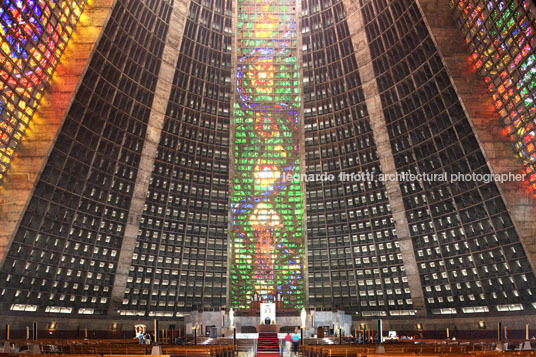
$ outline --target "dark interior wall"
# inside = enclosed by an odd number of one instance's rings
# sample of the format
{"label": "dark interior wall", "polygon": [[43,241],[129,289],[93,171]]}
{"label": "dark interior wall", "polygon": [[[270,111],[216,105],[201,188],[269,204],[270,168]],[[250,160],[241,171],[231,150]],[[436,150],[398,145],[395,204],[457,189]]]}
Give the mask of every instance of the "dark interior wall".
{"label": "dark interior wall", "polygon": [[[302,37],[306,173],[312,175],[333,174],[333,180],[317,180],[306,182],[309,300],[310,306],[318,308],[339,308],[347,312],[357,312],[362,316],[370,316],[377,312],[401,311],[405,314],[414,311],[393,218],[384,184],[378,180],[359,179],[357,175],[367,172],[376,175],[382,172],[368,112],[351,36],[346,18],[346,8],[341,1],[329,1],[303,0],[302,5],[301,31]],[[341,172],[349,176],[342,178]]]}
{"label": "dark interior wall", "polygon": [[226,301],[227,249],[229,184],[229,132],[231,109],[231,64],[232,0],[194,0],[189,3],[189,8],[165,117],[137,237],[128,280],[121,309],[150,315],[156,312],[169,318],[179,311],[225,307]]}
{"label": "dark interior wall", "polygon": [[[81,318],[77,319],[63,318],[57,316],[28,318],[11,316],[4,319],[5,323],[0,326],[0,340],[6,338],[6,325],[10,324],[10,339],[26,339],[26,328],[28,327],[32,337],[33,321],[37,322],[38,338],[42,339],[51,338],[67,338],[76,339],[85,337],[85,329],[87,329],[88,338],[103,338],[107,339],[124,338],[133,338],[135,335],[135,324],[145,324],[148,331],[153,333],[154,327],[154,319],[130,319],[126,318],[118,319],[110,319],[102,318],[98,319],[90,318]],[[170,333],[172,328],[176,337],[181,329],[181,336],[185,336],[185,326],[183,318],[176,318],[171,320],[158,319],[158,324],[159,330],[168,329],[168,333]],[[55,322],[55,328],[50,330],[50,323]]]}
{"label": "dark interior wall", "polygon": [[35,187],[33,195],[24,213],[0,273],[0,307],[1,311],[18,310],[34,311],[38,315],[60,308],[62,312],[102,314],[106,312],[117,266],[118,248],[121,244],[133,186],[135,181],[161,59],[171,8],[170,2],[165,0],[148,2],[119,0],[115,4],[111,17],[104,30],[91,61],[60,130],[53,148]]}
{"label": "dark interior wall", "polygon": [[[404,182],[400,183],[427,308],[429,314],[445,314],[469,312],[493,312],[522,308],[526,311],[534,311],[536,281],[524,250],[496,182],[470,181],[462,182]],[[365,29],[374,67],[397,172],[426,173],[469,174],[473,173],[488,174],[490,170],[446,69],[417,4],[411,0],[396,1],[374,0],[362,4],[361,10],[365,21]]]}

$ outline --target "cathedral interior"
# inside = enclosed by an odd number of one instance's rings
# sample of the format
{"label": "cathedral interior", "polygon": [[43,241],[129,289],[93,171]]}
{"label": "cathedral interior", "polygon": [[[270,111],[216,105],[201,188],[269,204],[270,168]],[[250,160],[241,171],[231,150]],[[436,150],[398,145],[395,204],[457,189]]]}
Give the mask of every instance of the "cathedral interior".
{"label": "cathedral interior", "polygon": [[0,0],[0,314],[15,332],[37,323],[49,332],[131,330],[136,322],[184,329],[203,313],[217,313],[227,327],[230,309],[243,318],[242,332],[247,332],[258,302],[275,302],[280,317],[342,312],[348,319],[347,335],[363,324],[382,320],[385,330],[473,331],[487,325],[492,337],[498,324],[523,333],[536,325],[536,5],[529,0]]}

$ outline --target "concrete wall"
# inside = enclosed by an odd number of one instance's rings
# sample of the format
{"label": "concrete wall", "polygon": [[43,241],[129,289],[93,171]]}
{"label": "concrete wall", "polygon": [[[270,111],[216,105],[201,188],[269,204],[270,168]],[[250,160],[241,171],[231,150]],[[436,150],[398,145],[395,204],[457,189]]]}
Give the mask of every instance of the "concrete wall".
{"label": "concrete wall", "polygon": [[[434,318],[392,319],[386,318],[382,318],[384,330],[411,330],[416,329],[416,324],[419,323],[423,324],[425,330],[445,330],[448,326],[452,331],[455,325],[459,330],[474,330],[478,329],[478,321],[484,321],[488,329],[496,328],[497,323],[501,322],[509,328],[523,330],[528,323],[530,328],[536,331],[536,317],[530,315],[508,316],[495,316],[491,317],[479,315],[481,316],[467,317],[462,318],[456,317],[442,316]],[[378,319],[369,319],[367,320],[353,320],[353,328],[359,328],[360,323],[364,323],[369,327],[375,328]]]}
{"label": "concrete wall", "polygon": [[204,336],[206,326],[215,326],[218,337],[227,332],[226,328],[229,324],[228,318],[226,319],[225,311],[211,311],[199,312],[195,311],[185,316],[184,320],[185,324],[185,331],[187,334],[191,334],[194,327],[197,325],[203,330],[198,330],[198,333],[202,336]]}
{"label": "concrete wall", "polygon": [[[309,314],[307,315],[306,322],[305,336],[309,337],[316,334],[316,329],[321,326],[328,326],[337,330],[340,326],[346,335],[350,334],[352,323],[352,316],[344,313],[343,311],[334,312],[328,311],[320,311],[314,313],[314,318]],[[192,328],[197,324],[203,325],[201,334],[205,332],[204,326],[216,326],[218,335],[229,333],[229,322],[228,315],[223,311],[217,311],[215,312],[193,312],[185,316],[184,320],[187,333],[191,333]],[[238,332],[242,331],[243,326],[254,327],[262,322],[259,316],[236,316],[234,324]],[[285,327],[299,328],[301,325],[301,318],[298,314],[297,316],[276,316],[275,324]]]}
{"label": "concrete wall", "polygon": [[338,334],[338,328],[343,328],[342,335],[347,335],[351,334],[352,320],[352,316],[344,313],[343,311],[331,312],[327,311],[315,311],[314,315],[313,328],[313,334],[316,334],[316,328],[324,326],[328,326],[335,329],[335,333]]}
{"label": "concrete wall", "polygon": [[[154,319],[128,319],[123,317],[120,319],[109,319],[81,318],[77,319],[57,317],[58,316],[41,317],[4,316],[3,323],[0,327],[0,338],[5,336],[4,332],[6,324],[10,324],[10,330],[14,332],[19,331],[25,332],[27,326],[32,330],[33,322],[37,322],[39,333],[47,335],[54,335],[55,337],[68,336],[69,338],[84,337],[84,330],[88,329],[88,338],[97,337],[113,338],[115,333],[117,338],[124,336],[131,337],[135,337],[134,326],[137,324],[145,324],[147,327],[147,331],[153,332],[154,328]],[[174,324],[176,332],[180,328],[184,337],[184,322],[183,318],[172,320],[162,320],[156,317],[159,321],[159,330],[169,328]],[[50,330],[48,329],[50,322],[56,322],[56,330]],[[113,329],[114,324],[117,324],[116,329]],[[12,338],[18,338],[15,334]]]}
{"label": "concrete wall", "polygon": [[[9,323],[11,331],[19,331],[24,332],[27,326],[31,328],[33,321],[37,322],[40,335],[51,335],[57,337],[68,336],[69,338],[84,337],[84,329],[87,328],[89,338],[111,338],[134,337],[134,324],[145,324],[148,331],[153,331],[154,319],[150,318],[139,319],[122,317],[115,319],[101,319],[89,318],[72,319],[55,316],[35,318],[11,315],[13,316],[3,316],[3,323],[0,327],[0,337],[4,336],[5,325]],[[479,316],[460,318],[444,316],[433,318],[382,319],[384,331],[395,330],[401,332],[418,334],[416,324],[420,322],[423,326],[423,333],[425,337],[444,337],[447,327],[452,333],[451,338],[456,331],[467,336],[474,332],[475,338],[479,333],[494,336],[499,322],[510,331],[517,331],[519,336],[525,330],[526,324],[529,324],[530,336],[536,335],[536,319],[534,315],[520,314],[516,316],[495,316],[491,317]],[[191,326],[195,318],[202,318],[204,325],[214,325],[221,328],[221,317],[224,312],[218,311],[214,312],[205,312],[198,315],[195,312],[182,318],[167,319],[159,318],[159,329],[167,329],[174,325],[176,335],[181,328],[181,335],[192,334]],[[355,320],[349,315],[340,315],[340,320],[344,328],[344,334],[348,335],[359,329],[361,323],[365,323],[367,327],[376,330],[378,319]],[[315,329],[309,328],[305,330],[305,336],[310,336],[315,333],[318,326],[333,326],[337,313],[325,312],[316,312],[314,320]],[[234,325],[247,326],[255,326],[259,322],[259,317],[236,317]],[[279,317],[276,322],[282,326],[299,326],[300,320],[298,316]],[[49,322],[57,322],[57,329],[53,331],[48,330]],[[479,330],[478,321],[484,321],[486,325],[486,330]],[[112,329],[113,323],[117,323],[117,330]],[[311,322],[309,316],[307,323],[309,327]],[[224,334],[226,328],[218,330]],[[226,325],[229,319],[225,318]],[[240,331],[239,326],[236,331]]]}

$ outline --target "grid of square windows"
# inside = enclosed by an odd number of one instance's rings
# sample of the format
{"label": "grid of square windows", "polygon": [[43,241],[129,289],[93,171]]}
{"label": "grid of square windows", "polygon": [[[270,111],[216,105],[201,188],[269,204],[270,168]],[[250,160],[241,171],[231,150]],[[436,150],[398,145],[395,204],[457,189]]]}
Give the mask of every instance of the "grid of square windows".
{"label": "grid of square windows", "polygon": [[385,187],[380,181],[360,182],[350,179],[339,178],[340,171],[349,175],[363,172],[380,173],[380,165],[369,119],[343,3],[336,0],[330,1],[302,0],[302,18],[301,23],[303,60],[306,169],[307,174],[334,174],[335,181],[306,182],[309,300],[309,305],[318,308],[339,306],[342,310],[361,312],[362,316],[385,315],[388,310],[392,316],[400,311],[413,311],[411,297]]}
{"label": "grid of square windows", "polygon": [[58,312],[57,307],[73,308],[59,311],[64,313],[105,314],[108,308],[118,258],[151,107],[171,11],[171,3],[167,1],[138,1],[120,0],[113,7],[111,17],[105,28],[70,108],[24,214],[0,273],[0,301],[5,311],[20,304],[36,304],[38,312]]}
{"label": "grid of square windows", "polygon": [[178,311],[190,311],[194,309],[224,307],[226,298],[229,171],[229,145],[231,50],[231,25],[232,13],[230,0],[193,0],[190,5],[166,114],[148,190],[121,310],[129,312],[136,311],[137,315],[172,316]]}
{"label": "grid of square windows", "polygon": [[[454,183],[453,182],[401,182],[400,184],[427,307],[430,313],[465,313],[481,311],[484,306],[490,311],[501,311],[500,306],[515,303],[532,310],[531,302],[535,301],[536,285],[531,268],[505,206],[495,183],[470,181]],[[385,0],[374,0],[361,3],[365,27],[394,156],[397,172],[440,174],[446,172],[448,177],[455,173],[489,173],[489,169],[426,26],[416,3],[412,0],[389,1]]]}

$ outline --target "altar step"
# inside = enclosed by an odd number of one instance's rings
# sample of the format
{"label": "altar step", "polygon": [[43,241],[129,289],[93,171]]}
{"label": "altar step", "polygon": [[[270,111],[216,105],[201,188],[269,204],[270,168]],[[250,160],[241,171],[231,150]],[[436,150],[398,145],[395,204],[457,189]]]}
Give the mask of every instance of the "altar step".
{"label": "altar step", "polygon": [[262,355],[262,357],[272,357],[279,356],[279,341],[277,333],[267,332],[265,333],[259,333],[259,337],[257,345],[257,355]]}

